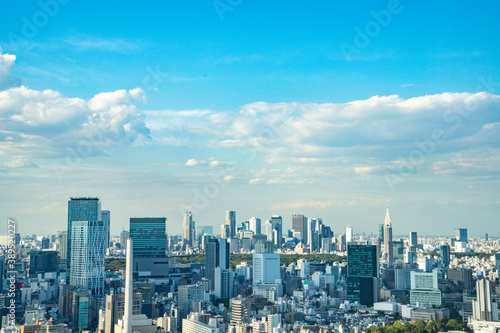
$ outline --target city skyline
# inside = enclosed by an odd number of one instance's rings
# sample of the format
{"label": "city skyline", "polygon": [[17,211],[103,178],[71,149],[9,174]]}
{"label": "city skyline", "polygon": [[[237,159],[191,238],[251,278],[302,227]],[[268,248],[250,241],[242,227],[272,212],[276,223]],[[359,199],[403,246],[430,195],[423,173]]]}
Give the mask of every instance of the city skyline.
{"label": "city skyline", "polygon": [[[58,2],[50,8],[33,1],[24,4],[6,3],[0,17],[0,113],[0,218],[16,217],[21,234],[63,231],[67,214],[65,202],[72,196],[99,196],[111,216],[111,233],[117,235],[133,216],[166,216],[172,233],[180,233],[184,211],[191,211],[197,225],[212,225],[218,232],[226,211],[236,210],[239,222],[258,215],[263,222],[275,214],[283,216],[284,230],[290,227],[292,214],[302,212],[309,217],[320,217],[337,233],[350,223],[356,232],[376,233],[383,218],[381,208],[389,199],[395,234],[408,234],[412,225],[418,225],[420,234],[452,234],[455,226],[474,228],[470,235],[494,234],[500,212],[499,191],[500,65],[499,24],[494,14],[500,5],[495,2],[453,4],[400,1],[396,5],[382,1],[359,3],[242,2],[224,10],[210,2],[197,1],[195,6],[173,2],[141,7],[114,1],[104,4]],[[134,25],[122,17],[135,17]]]}

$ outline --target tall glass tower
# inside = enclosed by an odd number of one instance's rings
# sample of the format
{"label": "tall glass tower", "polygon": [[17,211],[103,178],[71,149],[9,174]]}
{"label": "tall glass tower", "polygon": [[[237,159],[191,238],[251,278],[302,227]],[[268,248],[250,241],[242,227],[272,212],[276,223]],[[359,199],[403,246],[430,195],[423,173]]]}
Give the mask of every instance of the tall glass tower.
{"label": "tall glass tower", "polygon": [[348,265],[347,288],[347,297],[350,302],[358,302],[363,305],[371,307],[373,303],[378,301],[379,285],[378,287],[379,271],[378,250],[376,245],[348,245]]}
{"label": "tall glass tower", "polygon": [[70,285],[81,287],[89,291],[94,295],[104,295],[104,276],[106,228],[103,221],[72,221],[72,231],[70,275]]}
{"label": "tall glass tower", "polygon": [[[78,221],[101,221],[101,203],[98,197],[72,197],[68,202],[68,224],[67,233],[67,260],[68,266],[66,271],[70,273],[71,258],[72,230],[73,222]],[[68,282],[70,278],[70,274],[68,274]]]}
{"label": "tall glass tower", "polygon": [[167,235],[167,222],[165,217],[145,217],[143,218],[130,218],[130,237],[133,241],[133,248],[134,258],[162,258],[166,257]]}

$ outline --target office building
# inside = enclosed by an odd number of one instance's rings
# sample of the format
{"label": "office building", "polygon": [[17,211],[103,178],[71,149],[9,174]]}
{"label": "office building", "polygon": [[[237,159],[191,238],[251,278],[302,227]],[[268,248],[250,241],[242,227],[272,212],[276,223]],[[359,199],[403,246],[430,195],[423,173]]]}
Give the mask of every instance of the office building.
{"label": "office building", "polygon": [[404,246],[404,242],[402,241],[393,241],[393,255],[394,263],[399,264],[404,262],[405,257]]}
{"label": "office building", "polygon": [[122,230],[120,234],[120,248],[122,249],[126,249],[127,243],[128,238],[130,238],[130,232],[126,230]]}
{"label": "office building", "polygon": [[282,243],[283,234],[282,217],[279,215],[272,215],[271,220],[270,220],[272,225],[273,233],[274,244],[279,248],[281,247]]}
{"label": "office building", "polygon": [[210,290],[214,290],[215,286],[215,270],[218,266],[223,269],[229,269],[230,261],[230,251],[229,244],[226,239],[210,239],[206,245],[205,256],[205,277],[209,280],[209,284]]}
{"label": "office building", "polygon": [[59,246],[58,250],[59,260],[59,266],[61,270],[66,271],[67,265],[67,238],[68,232],[66,231],[58,231],[58,240]]}
{"label": "office building", "polygon": [[498,321],[498,307],[497,303],[492,301],[491,289],[491,285],[488,279],[483,278],[476,281],[476,287],[477,299],[473,301],[473,317],[475,320],[490,321]]}
{"label": "office building", "polygon": [[378,301],[379,287],[379,271],[378,250],[376,245],[363,245],[347,244],[348,251],[347,282],[347,299],[352,302],[358,302],[363,305],[371,307],[374,303]]}
{"label": "office building", "polygon": [[346,243],[349,243],[353,241],[353,229],[351,225],[350,225],[346,227],[345,226]]}
{"label": "office building", "polygon": [[233,297],[234,281],[234,272],[229,269],[224,269],[220,267],[216,267],[214,275],[214,283],[215,297],[219,299],[229,299]]}
{"label": "office building", "polygon": [[239,297],[231,299],[230,305],[231,313],[232,313],[231,320],[231,325],[236,325],[239,323],[250,323],[250,316],[251,304],[249,298],[243,298]]}
{"label": "office building", "polygon": [[[105,333],[114,333],[114,328],[118,321],[123,318],[125,309],[125,294],[114,294],[112,295],[106,295],[105,306]],[[133,293],[133,299],[132,314],[135,315],[141,314],[142,310],[142,295],[139,293]]]}
{"label": "office building", "polygon": [[42,274],[52,272],[58,272],[58,251],[44,251],[30,250],[29,255],[30,265],[28,273],[30,278],[37,278],[38,274]]}
{"label": "office building", "polygon": [[196,232],[197,236],[196,237],[198,238],[206,234],[207,235],[213,235],[213,226],[196,226]]}
{"label": "office building", "polygon": [[194,238],[193,234],[194,226],[193,220],[191,212],[186,212],[184,216],[184,218],[182,228],[182,240],[183,248],[189,247],[193,247],[194,245]]}
{"label": "office building", "polygon": [[471,269],[459,268],[455,268],[453,269],[449,269],[448,272],[448,280],[454,281],[457,285],[463,289],[468,290],[470,290],[469,291],[473,289],[473,280],[472,271]]}
{"label": "office building", "polygon": [[105,252],[105,229],[103,221],[72,221],[71,240],[70,284],[91,291],[93,295],[104,296],[104,280],[105,274],[104,270]]}
{"label": "office building", "polygon": [[72,225],[74,221],[101,221],[101,203],[99,198],[93,197],[73,197],[68,201],[68,205],[67,246],[67,253],[66,258],[68,266],[68,272],[67,277],[69,282],[70,274],[71,255],[72,249],[71,250],[72,239]]}
{"label": "office building", "polygon": [[306,244],[307,240],[307,229],[306,225],[307,219],[303,214],[293,214],[292,217],[292,227],[294,231],[300,232],[301,238],[302,243]]}
{"label": "office building", "polygon": [[468,241],[468,233],[466,228],[458,228],[456,229],[455,230],[455,234],[456,242],[463,242],[467,243]]}
{"label": "office building", "polygon": [[[182,319],[182,333],[220,333],[220,329],[215,325],[210,326],[209,324],[206,324],[195,319],[195,315],[189,317],[188,318]],[[215,322],[215,318],[211,322]]]}
{"label": "office building", "polygon": [[271,221],[272,220],[267,220],[264,224],[262,230],[264,235],[266,235],[267,240],[274,243],[274,240],[273,225]]}
{"label": "office building", "polygon": [[249,219],[249,223],[250,231],[251,229],[254,233],[255,234],[261,234],[261,219],[257,217],[252,217]]}
{"label": "office building", "polygon": [[448,267],[450,263],[451,252],[450,251],[450,246],[448,245],[442,245],[441,248],[441,253],[442,263],[444,267]]}
{"label": "office building", "polygon": [[73,293],[72,315],[73,323],[73,330],[77,332],[81,332],[85,330],[89,330],[91,328],[92,320],[94,319],[92,315],[92,296],[89,290],[79,289]]}
{"label": "office building", "polygon": [[167,239],[167,222],[165,217],[144,217],[142,218],[130,218],[130,231],[129,233],[130,237],[133,241],[133,248],[134,258],[162,258],[166,257]]}
{"label": "office building", "polygon": [[180,312],[181,318],[186,318],[192,309],[192,305],[193,301],[203,301],[204,299],[205,290],[202,284],[200,283],[193,285],[182,285],[178,287],[178,305]]}
{"label": "office building", "polygon": [[280,271],[280,253],[253,253],[253,284],[275,283],[276,280],[281,278]]}
{"label": "office building", "polygon": [[230,238],[235,237],[237,232],[236,227],[236,212],[234,211],[226,211],[226,219],[225,224],[229,226],[229,237],[225,237],[227,238]]}
{"label": "office building", "polygon": [[102,210],[101,213],[101,218],[104,223],[106,236],[106,240],[105,245],[106,243],[106,248],[110,247],[110,211],[108,210]]}
{"label": "office building", "polygon": [[383,256],[386,261],[390,263],[394,262],[393,248],[392,229],[391,219],[389,213],[388,204],[386,208],[386,213],[384,225],[384,235],[383,252]]}
{"label": "office building", "polygon": [[408,244],[411,249],[411,251],[414,251],[416,248],[418,244],[418,239],[417,232],[410,232],[409,235]]}
{"label": "office building", "polygon": [[411,271],[411,279],[410,302],[411,307],[412,306],[439,307],[441,304],[441,292],[438,288],[438,279],[437,270],[430,273],[420,272]]}

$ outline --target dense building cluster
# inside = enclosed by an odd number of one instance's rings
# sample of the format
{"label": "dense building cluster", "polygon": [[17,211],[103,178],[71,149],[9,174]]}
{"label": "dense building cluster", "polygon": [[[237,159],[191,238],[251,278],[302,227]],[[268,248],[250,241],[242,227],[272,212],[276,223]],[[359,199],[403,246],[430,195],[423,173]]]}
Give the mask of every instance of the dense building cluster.
{"label": "dense building cluster", "polygon": [[[235,211],[227,211],[219,236],[214,234],[213,226],[196,225],[192,213],[186,211],[182,224],[182,235],[168,235],[166,217],[131,217],[128,231],[123,230],[119,236],[110,237],[111,213],[102,209],[99,198],[71,198],[68,202],[67,230],[48,236],[20,236],[0,238],[0,243],[5,255],[0,261],[2,273],[0,302],[1,332],[208,332],[212,333],[267,332],[361,332],[371,327],[386,326],[398,320],[402,322],[429,321],[454,318],[466,322],[474,331],[499,332],[500,326],[498,319],[500,292],[498,277],[500,266],[500,241],[489,237],[469,237],[465,228],[456,229],[455,237],[419,237],[416,230],[405,236],[394,236],[388,206],[384,222],[378,226],[378,234],[356,234],[350,224],[337,234],[319,218],[308,218],[301,214],[292,214],[291,229],[285,231],[282,216],[274,215],[263,223],[257,216],[238,223]],[[336,254],[337,261],[318,260],[310,254],[324,255]],[[235,263],[230,260],[240,253],[248,254],[249,261]],[[116,268],[106,267],[106,261],[122,263],[126,256],[128,265]],[[179,258],[194,258],[203,255],[202,261],[179,264]],[[295,261],[284,260],[296,255]]]}

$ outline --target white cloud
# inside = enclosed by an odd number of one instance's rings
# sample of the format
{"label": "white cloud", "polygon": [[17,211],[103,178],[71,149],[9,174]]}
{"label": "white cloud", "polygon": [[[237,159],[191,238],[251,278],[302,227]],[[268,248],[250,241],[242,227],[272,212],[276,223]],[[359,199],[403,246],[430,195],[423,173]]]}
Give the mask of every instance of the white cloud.
{"label": "white cloud", "polygon": [[0,47],[0,90],[9,87],[20,84],[20,80],[11,76],[12,70],[13,70],[16,57],[15,55],[6,54],[2,54],[2,50]]}
{"label": "white cloud", "polygon": [[[141,89],[123,90],[98,94],[88,101],[80,98],[73,98],[67,97],[56,91],[50,90],[37,91],[24,86],[8,88],[0,91],[0,155],[15,156],[38,156],[45,157],[66,155],[69,149],[85,148],[84,154],[92,155],[105,153],[108,148],[118,145],[143,146],[148,143],[151,138],[150,133],[144,122],[144,114],[136,108],[134,104],[144,102],[145,98]],[[9,74],[15,61],[15,56],[0,55],[0,80],[5,81],[5,73]]]}
{"label": "white cloud", "polygon": [[206,161],[193,159],[188,159],[190,160],[186,161],[185,165],[188,166],[193,166],[206,165]]}

